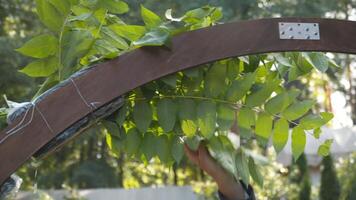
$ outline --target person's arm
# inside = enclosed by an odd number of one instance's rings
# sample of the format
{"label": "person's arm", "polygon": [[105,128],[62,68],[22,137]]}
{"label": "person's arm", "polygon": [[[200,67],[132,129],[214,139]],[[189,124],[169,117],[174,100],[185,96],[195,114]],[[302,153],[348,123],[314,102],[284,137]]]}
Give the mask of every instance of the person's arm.
{"label": "person's arm", "polygon": [[195,164],[203,170],[213,178],[216,182],[218,186],[220,194],[220,198],[223,200],[242,200],[251,199],[250,197],[246,198],[246,193],[253,198],[253,192],[251,187],[246,188],[242,184],[235,181],[233,177],[222,168],[210,155],[206,148],[202,145],[200,145],[197,151],[193,151],[185,144],[185,152],[188,158]]}

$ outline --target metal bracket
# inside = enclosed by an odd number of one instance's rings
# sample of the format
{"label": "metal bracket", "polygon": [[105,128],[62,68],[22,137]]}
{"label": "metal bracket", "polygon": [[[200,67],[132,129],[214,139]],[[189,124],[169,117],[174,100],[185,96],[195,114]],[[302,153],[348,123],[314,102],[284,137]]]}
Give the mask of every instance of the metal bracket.
{"label": "metal bracket", "polygon": [[279,22],[279,35],[280,39],[295,40],[320,40],[320,36],[319,25],[318,23],[297,23],[283,22]]}

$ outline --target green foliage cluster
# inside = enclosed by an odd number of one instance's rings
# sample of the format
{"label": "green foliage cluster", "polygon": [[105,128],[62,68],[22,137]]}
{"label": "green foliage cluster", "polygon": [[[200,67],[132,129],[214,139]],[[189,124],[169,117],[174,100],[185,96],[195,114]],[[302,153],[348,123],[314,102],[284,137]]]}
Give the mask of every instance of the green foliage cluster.
{"label": "green foliage cluster", "polygon": [[320,192],[320,199],[323,200],[336,200],[340,198],[341,190],[341,188],[338,179],[335,169],[333,161],[333,159],[331,156],[327,156],[323,158],[322,165],[321,181]]}
{"label": "green foliage cluster", "polygon": [[[295,160],[303,153],[306,141],[306,133],[313,134],[317,139],[320,134],[320,127],[329,122],[334,116],[330,113],[312,113],[312,109],[316,102],[312,100],[301,100],[299,90],[286,88],[286,84],[308,74],[315,69],[324,72],[335,66],[323,53],[292,53],[250,56],[223,60],[177,73],[152,82],[130,92],[126,96],[125,104],[114,117],[114,120],[102,121],[107,130],[106,143],[117,157],[122,151],[131,157],[135,157],[147,163],[154,157],[158,157],[165,164],[180,163],[183,157],[183,142],[195,150],[200,142],[204,142],[218,162],[237,179],[242,179],[247,185],[251,178],[261,186],[264,181],[253,157],[247,153],[243,147],[238,147],[231,142],[228,133],[234,124],[237,128],[237,134],[249,141],[256,139],[260,145],[265,147],[271,139],[276,152],[280,152],[287,143],[290,128],[292,131],[292,152]],[[116,57],[141,46],[170,46],[170,38],[182,32],[215,25],[222,16],[221,8],[207,6],[186,12],[182,17],[176,18],[172,16],[172,11],[168,10],[164,19],[141,5],[141,14],[144,25],[127,25],[119,16],[129,11],[129,7],[124,1],[115,0],[36,0],[38,17],[51,32],[34,37],[16,51],[35,59],[20,71],[32,77],[45,77],[46,79],[36,96],[77,71],[92,64]],[[327,140],[319,149],[319,154],[327,156],[331,141]]]}

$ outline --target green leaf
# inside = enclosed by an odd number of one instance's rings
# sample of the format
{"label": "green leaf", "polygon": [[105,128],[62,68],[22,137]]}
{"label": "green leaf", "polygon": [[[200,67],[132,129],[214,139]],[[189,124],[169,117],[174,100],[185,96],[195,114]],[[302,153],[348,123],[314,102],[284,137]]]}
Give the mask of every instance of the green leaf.
{"label": "green leaf", "polygon": [[230,142],[229,146],[228,144],[223,144],[223,143],[220,139],[220,137],[213,137],[209,139],[208,143],[210,152],[214,159],[216,159],[219,164],[228,172],[238,180],[238,175],[236,165],[236,158],[232,149],[234,149],[233,148]]}
{"label": "green leaf", "polygon": [[196,104],[194,100],[190,99],[181,99],[179,102],[179,108],[178,110],[179,118],[181,121],[181,127],[183,132],[186,136],[190,137],[194,136],[197,130],[196,115]]}
{"label": "green leaf", "polygon": [[315,130],[314,128],[313,135],[316,139],[319,139],[322,132],[320,128],[316,128]]}
{"label": "green leaf", "polygon": [[325,123],[325,124],[329,122],[329,121],[333,119],[334,116],[333,113],[325,112],[321,112],[320,114],[323,119]]}
{"label": "green leaf", "polygon": [[128,107],[126,103],[120,108],[120,109],[117,116],[116,121],[119,126],[122,126],[124,123],[126,119],[128,111]]}
{"label": "green leaf", "polygon": [[129,6],[124,1],[116,0],[99,0],[99,6],[103,8],[108,10],[110,12],[116,14],[123,14],[129,11]]}
{"label": "green leaf", "polygon": [[107,41],[114,46],[119,49],[124,49],[122,50],[128,49],[129,46],[128,45],[125,40],[115,33],[114,31],[107,27],[103,27],[101,30],[102,35],[101,33],[103,39]]}
{"label": "green leaf", "polygon": [[176,88],[177,84],[177,75],[175,74],[171,74],[173,75],[169,75],[162,78],[160,80],[166,84],[173,88]]}
{"label": "green leaf", "polygon": [[274,115],[279,113],[285,110],[290,104],[291,103],[290,100],[289,96],[287,92],[282,92],[269,100],[265,105],[265,109],[269,114]]}
{"label": "green leaf", "polygon": [[293,65],[288,58],[279,53],[275,53],[277,54],[273,54],[274,58],[276,59],[278,63],[288,67],[293,67]]}
{"label": "green leaf", "polygon": [[243,127],[250,128],[250,126],[255,125],[256,120],[255,113],[251,108],[246,107],[242,107],[239,111],[238,116],[238,121],[239,125]]}
{"label": "green leaf", "polygon": [[67,16],[70,12],[71,8],[71,6],[75,4],[75,3],[72,2],[74,1],[66,0],[49,0],[49,1],[54,7],[60,11],[63,16]]}
{"label": "green leaf", "polygon": [[55,55],[58,50],[58,41],[56,37],[52,35],[46,34],[38,36],[37,36],[33,38],[24,44],[21,48],[15,50],[17,51],[24,55],[36,58],[45,58],[52,55]]}
{"label": "green leaf", "polygon": [[146,29],[144,26],[132,25],[120,25],[114,24],[108,27],[114,31],[114,32],[120,36],[125,38],[131,41],[135,41],[141,38],[145,33]]}
{"label": "green leaf", "polygon": [[172,155],[172,156],[178,165],[180,163],[183,158],[184,154],[184,145],[181,140],[178,136],[177,136],[173,138],[173,142],[171,151]]}
{"label": "green leaf", "polygon": [[181,125],[181,129],[182,127],[183,132],[187,137],[191,137],[195,135],[196,132],[198,127],[197,126],[196,122],[192,120],[182,120]]}
{"label": "green leaf", "polygon": [[263,187],[263,180],[264,180],[262,175],[260,171],[258,166],[255,163],[253,158],[251,157],[249,157],[248,166],[250,174],[253,180],[261,187]]}
{"label": "green leaf", "polygon": [[245,138],[249,138],[252,136],[251,127],[251,126],[255,125],[256,119],[255,112],[251,109],[247,107],[242,107],[239,111],[237,119],[238,120],[239,130],[240,135]]}
{"label": "green leaf", "polygon": [[58,59],[55,57],[49,57],[51,58],[46,58],[38,60],[35,61],[29,64],[19,71],[26,74],[27,75],[33,77],[47,77],[57,71],[58,67]]}
{"label": "green leaf", "polygon": [[314,101],[310,100],[305,100],[303,101],[302,101],[294,103],[287,108],[283,113],[282,111],[282,116],[289,120],[293,120],[297,119],[305,114],[312,108],[315,103]]}
{"label": "green leaf", "polygon": [[189,137],[185,139],[185,142],[191,150],[196,151],[198,148],[201,141],[201,139],[199,137],[195,136],[193,137]]}
{"label": "green leaf", "polygon": [[245,185],[249,185],[249,168],[247,159],[244,153],[240,148],[237,152],[236,157],[236,167],[239,175],[241,179]]}
{"label": "green leaf", "polygon": [[256,126],[255,130],[257,137],[258,135],[261,143],[261,144],[265,146],[268,142],[270,136],[272,132],[272,128],[273,122],[272,116],[266,113],[260,113],[256,122]]}
{"label": "green leaf", "polygon": [[156,152],[161,162],[162,161],[164,163],[170,163],[168,162],[172,161],[171,150],[171,144],[167,136],[165,135],[160,135],[160,136],[156,138],[156,145],[155,143]]}
{"label": "green leaf", "polygon": [[313,67],[317,69],[321,72],[323,72],[323,73],[327,71],[329,67],[329,59],[324,53],[314,52],[309,54],[311,60],[309,61],[312,63]]}
{"label": "green leaf", "polygon": [[289,124],[286,119],[280,118],[275,124],[273,138],[273,144],[274,148],[277,153],[281,152],[288,140],[289,132]]}
{"label": "green leaf", "polygon": [[328,139],[326,140],[325,140],[323,144],[319,146],[318,151],[318,155],[323,156],[324,156],[324,157],[329,155],[331,146],[333,142],[333,139]]}
{"label": "green leaf", "polygon": [[137,153],[139,149],[141,144],[142,138],[138,131],[134,128],[131,128],[128,132],[126,137],[125,144],[125,149],[126,153],[131,156],[136,154]]}
{"label": "green leaf", "polygon": [[64,16],[57,10],[55,6],[52,5],[49,1],[50,0],[36,0],[36,5],[37,13],[40,19],[44,25],[45,25],[51,30],[55,32],[59,32],[61,29],[63,25],[64,21]]}
{"label": "green leaf", "polygon": [[147,27],[151,28],[158,27],[162,22],[161,18],[153,12],[146,8],[142,5],[141,6],[141,15],[143,20]]}
{"label": "green leaf", "polygon": [[238,75],[240,71],[239,61],[240,62],[238,59],[229,59],[227,62],[227,71],[226,76],[227,74],[228,79],[232,81],[235,80]]}
{"label": "green leaf", "polygon": [[203,7],[191,10],[185,13],[185,14],[182,18],[183,21],[187,23],[193,24],[198,23],[202,23],[200,22],[204,21],[204,18],[209,16],[213,17],[211,19],[215,21],[220,19],[222,16],[222,14],[221,9],[214,7],[209,6],[205,6]]}
{"label": "green leaf", "polygon": [[319,128],[327,123],[320,115],[312,114],[310,114],[304,117],[300,120],[300,125],[303,129],[308,130]]}
{"label": "green leaf", "polygon": [[299,157],[304,151],[306,143],[306,136],[304,131],[301,127],[297,126],[296,128],[295,126],[292,132],[292,152],[295,162]]}
{"label": "green leaf", "polygon": [[113,144],[112,137],[108,132],[105,136],[106,137],[105,140],[106,138],[106,143],[110,150],[114,149],[113,148]]}
{"label": "green leaf", "polygon": [[156,140],[157,136],[156,136],[151,133],[147,132],[148,133],[145,133],[141,144],[140,146],[140,150],[141,152],[145,157],[149,162],[156,154],[156,150],[155,148],[156,144]]}
{"label": "green leaf", "polygon": [[200,129],[201,134],[206,138],[208,139],[212,137],[215,131],[216,125],[216,104],[210,101],[201,101],[198,106],[197,111],[198,125]]}
{"label": "green leaf", "polygon": [[265,84],[264,83],[260,89],[252,93],[246,97],[246,105],[250,107],[254,107],[259,106],[265,102],[271,95],[274,90],[278,87],[280,81],[277,79],[269,81],[268,80]]}
{"label": "green leaf", "polygon": [[219,96],[225,89],[226,66],[218,62],[217,62],[209,69],[205,77],[204,84],[205,94],[207,97],[211,97],[215,98]]}
{"label": "green leaf", "polygon": [[137,101],[133,109],[133,118],[135,123],[137,127],[140,132],[145,133],[149,127],[152,121],[153,115],[153,113],[150,104],[145,101],[139,101],[138,103]]}
{"label": "green leaf", "polygon": [[114,136],[119,136],[120,131],[118,126],[117,124],[107,120],[103,120],[102,123],[105,128],[109,134],[113,135]]}
{"label": "green leaf", "polygon": [[167,30],[161,29],[155,29],[153,30],[148,32],[141,38],[133,43],[133,45],[138,46],[161,46],[165,44],[168,40],[170,36],[169,32]]}
{"label": "green leaf", "polygon": [[177,106],[175,102],[174,102],[170,99],[162,99],[158,101],[157,106],[158,121],[159,123],[162,127],[165,132],[169,132],[172,131],[176,122],[177,114]]}
{"label": "green leaf", "polygon": [[219,126],[219,129],[223,131],[227,131],[230,130],[235,120],[235,111],[230,105],[224,104],[220,104],[218,105],[217,114],[218,120],[217,122]]}
{"label": "green leaf", "polygon": [[254,82],[255,78],[255,74],[253,73],[248,73],[242,78],[238,80],[234,81],[230,87],[227,92],[226,98],[228,101],[235,102],[239,100],[247,94]]}
{"label": "green leaf", "polygon": [[75,31],[70,31],[66,32],[63,36],[62,43],[62,56],[61,58],[62,62],[62,66],[58,66],[60,67],[60,71],[63,71],[64,77],[68,77],[69,76],[73,73],[74,69],[74,68],[79,62],[80,58],[81,58],[86,54],[88,53],[94,43],[94,39],[92,36],[90,31],[84,30],[73,30]]}

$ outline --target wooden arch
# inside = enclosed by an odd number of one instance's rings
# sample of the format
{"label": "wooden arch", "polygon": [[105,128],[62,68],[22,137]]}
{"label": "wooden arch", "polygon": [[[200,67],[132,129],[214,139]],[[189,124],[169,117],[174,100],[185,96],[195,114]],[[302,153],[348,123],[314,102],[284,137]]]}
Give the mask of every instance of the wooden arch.
{"label": "wooden arch", "polygon": [[[90,102],[96,102],[97,109],[116,98],[144,84],[169,74],[221,59],[232,57],[271,52],[296,51],[317,51],[356,54],[356,22],[326,19],[280,18],[235,22],[184,33],[173,38],[171,49],[164,47],[144,47],[125,54],[113,60],[95,66],[87,72],[74,78],[75,84],[67,84],[48,95],[37,104],[30,123],[0,144],[0,183],[2,183],[26,161],[42,147],[73,124],[94,111],[84,103],[83,98]],[[318,24],[320,32],[320,39],[313,40],[309,38],[303,39],[290,38],[281,39],[279,26],[280,22],[309,23]],[[0,140],[6,137],[6,132],[16,126],[22,119],[29,120],[30,116],[22,115],[0,133]]]}

